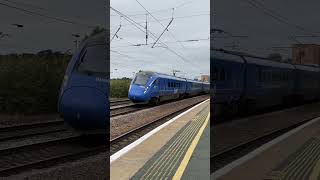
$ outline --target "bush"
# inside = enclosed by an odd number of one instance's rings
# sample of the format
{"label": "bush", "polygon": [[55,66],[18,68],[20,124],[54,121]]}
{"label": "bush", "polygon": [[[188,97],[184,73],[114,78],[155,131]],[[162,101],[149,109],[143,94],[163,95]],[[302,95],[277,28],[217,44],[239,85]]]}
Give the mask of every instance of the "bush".
{"label": "bush", "polygon": [[0,105],[0,111],[8,113],[21,113],[30,114],[48,112],[56,112],[57,106],[58,95],[68,61],[71,59],[70,55],[59,57],[52,57],[45,59],[35,55],[30,57],[20,56],[8,56],[0,59],[0,97],[2,98],[2,102]]}
{"label": "bush", "polygon": [[124,78],[126,79],[111,79],[110,88],[110,97],[113,98],[124,98],[128,97],[128,92],[131,80],[132,79],[128,79]]}

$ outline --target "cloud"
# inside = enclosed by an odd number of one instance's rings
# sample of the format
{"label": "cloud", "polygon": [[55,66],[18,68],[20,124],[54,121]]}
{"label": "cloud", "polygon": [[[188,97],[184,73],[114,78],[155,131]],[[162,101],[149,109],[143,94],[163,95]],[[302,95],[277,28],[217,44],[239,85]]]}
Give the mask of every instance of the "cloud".
{"label": "cloud", "polygon": [[[132,77],[133,73],[142,70],[149,70],[171,74],[173,69],[182,71],[176,75],[193,78],[202,74],[209,74],[209,52],[209,46],[210,42],[206,40],[195,42],[183,42],[177,43],[177,40],[183,41],[193,39],[204,39],[209,37],[210,22],[209,19],[209,0],[186,1],[172,0],[164,0],[160,1],[154,0],[139,0],[139,2],[161,22],[161,24],[148,15],[148,28],[155,36],[149,35],[149,44],[155,41],[163,31],[170,21],[172,16],[172,7],[181,6],[174,11],[173,17],[176,17],[169,26],[169,30],[159,40],[169,46],[169,50],[163,47],[159,47],[158,43],[155,48],[151,48],[152,44],[145,46],[132,46],[132,44],[145,44],[145,33],[133,26],[123,18],[121,21],[122,26],[118,34],[121,39],[115,38],[111,44],[111,49],[123,54],[111,53],[111,71],[118,69],[111,74],[111,78],[118,77]],[[128,16],[135,21],[141,23],[142,29],[145,25],[146,11],[134,0],[112,0],[110,5],[114,8],[127,15],[140,14],[135,16]],[[119,26],[120,22],[120,18],[115,12],[111,11],[111,32],[115,33]],[[189,17],[192,15],[198,15],[200,16]]]}

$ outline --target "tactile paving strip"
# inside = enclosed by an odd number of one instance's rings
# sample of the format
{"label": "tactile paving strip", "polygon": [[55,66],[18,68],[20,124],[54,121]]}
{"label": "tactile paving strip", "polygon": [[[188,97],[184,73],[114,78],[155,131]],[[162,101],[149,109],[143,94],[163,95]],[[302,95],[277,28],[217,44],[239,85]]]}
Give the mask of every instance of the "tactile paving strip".
{"label": "tactile paving strip", "polygon": [[192,141],[203,124],[204,123],[209,112],[209,105],[201,111],[183,128],[176,133],[174,137],[172,137],[168,143],[164,146],[130,179],[138,180],[155,179],[171,179],[175,173],[179,165],[183,158],[183,156],[186,152]]}
{"label": "tactile paving strip", "polygon": [[320,136],[314,137],[310,139],[296,151],[296,152],[292,154],[286,159],[277,167],[271,172],[267,176],[264,180],[320,180],[320,140]]}

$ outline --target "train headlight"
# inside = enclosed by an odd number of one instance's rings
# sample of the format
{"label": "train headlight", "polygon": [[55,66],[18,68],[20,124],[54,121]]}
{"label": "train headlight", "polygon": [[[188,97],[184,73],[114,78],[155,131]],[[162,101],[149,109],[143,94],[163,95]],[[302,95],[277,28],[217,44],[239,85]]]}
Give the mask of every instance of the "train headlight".
{"label": "train headlight", "polygon": [[147,92],[149,87],[147,86],[145,89],[144,94]]}

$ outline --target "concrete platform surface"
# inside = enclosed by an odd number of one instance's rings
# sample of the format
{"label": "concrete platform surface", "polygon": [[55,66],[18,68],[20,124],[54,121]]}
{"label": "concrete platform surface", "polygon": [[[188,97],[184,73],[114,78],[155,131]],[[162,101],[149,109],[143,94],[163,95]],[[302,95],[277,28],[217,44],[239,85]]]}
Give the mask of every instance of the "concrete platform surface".
{"label": "concrete platform surface", "polygon": [[236,180],[238,179],[255,180],[320,180],[320,118],[317,118],[285,134],[266,144],[242,158],[223,168],[214,173],[211,177],[211,179],[226,180]]}
{"label": "concrete platform surface", "polygon": [[[205,144],[209,146],[208,131],[209,114],[210,106],[209,100],[208,100],[189,111],[151,136],[135,147],[111,163],[110,168],[110,172],[111,174],[110,179],[120,180],[137,179],[157,179],[161,178],[166,179],[185,179],[183,176],[187,169],[189,170],[188,164],[190,160],[195,161],[196,156],[192,156],[195,152],[199,153],[200,149],[197,149],[197,144]],[[206,137],[208,142],[204,143],[201,137]],[[209,148],[207,148],[207,156],[209,161]],[[209,176],[209,167],[208,169],[208,180]]]}

